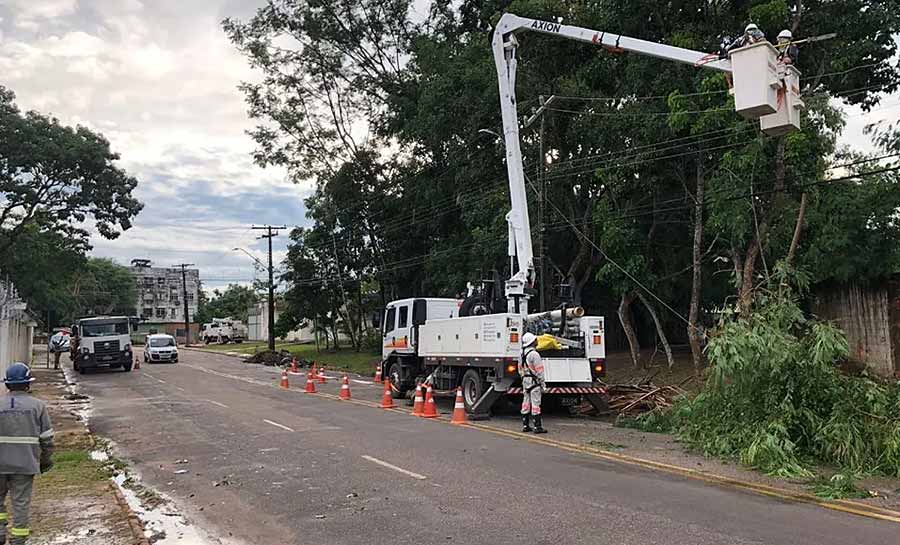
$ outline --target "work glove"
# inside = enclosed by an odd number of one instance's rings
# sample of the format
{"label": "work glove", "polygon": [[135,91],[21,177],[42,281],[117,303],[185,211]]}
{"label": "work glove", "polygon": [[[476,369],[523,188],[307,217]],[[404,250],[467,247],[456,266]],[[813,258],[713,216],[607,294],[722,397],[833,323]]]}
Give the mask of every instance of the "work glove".
{"label": "work glove", "polygon": [[41,474],[45,473],[49,471],[53,468],[54,464],[52,460],[49,456],[42,456],[40,460],[40,470]]}

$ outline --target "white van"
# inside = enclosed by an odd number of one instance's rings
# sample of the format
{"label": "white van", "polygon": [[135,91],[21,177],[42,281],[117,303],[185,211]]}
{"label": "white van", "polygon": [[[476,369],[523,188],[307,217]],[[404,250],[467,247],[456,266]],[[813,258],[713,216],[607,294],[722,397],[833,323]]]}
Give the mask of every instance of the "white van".
{"label": "white van", "polygon": [[176,341],[173,336],[166,334],[152,334],[147,336],[144,348],[144,363],[167,362],[178,363],[178,353]]}

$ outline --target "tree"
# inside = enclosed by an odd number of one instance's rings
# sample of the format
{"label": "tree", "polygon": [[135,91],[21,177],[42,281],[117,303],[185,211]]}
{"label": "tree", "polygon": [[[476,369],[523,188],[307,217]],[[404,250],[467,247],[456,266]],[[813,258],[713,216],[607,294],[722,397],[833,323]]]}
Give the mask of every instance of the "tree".
{"label": "tree", "polygon": [[203,297],[199,303],[198,311],[195,317],[197,323],[209,323],[214,318],[222,318],[231,317],[244,322],[248,321],[249,309],[257,304],[260,300],[258,293],[251,287],[234,284],[229,284],[225,291],[214,289],[211,298]]}
{"label": "tree", "polygon": [[136,305],[138,298],[138,292],[135,280],[128,268],[117,264],[113,260],[105,258],[88,258],[84,268],[76,271],[70,281],[69,286],[70,294],[74,301],[80,315],[94,314],[99,315],[115,314],[132,316],[136,314]]}
{"label": "tree", "polygon": [[109,143],[103,136],[85,127],[72,128],[61,125],[58,120],[33,111],[22,114],[14,103],[15,94],[0,86],[0,254],[6,253],[29,226],[39,224],[43,230],[52,230],[70,238],[86,241],[89,235],[86,221],[103,237],[112,239],[131,227],[131,221],[143,207],[132,195],[138,181],[113,164],[120,156],[111,151]]}

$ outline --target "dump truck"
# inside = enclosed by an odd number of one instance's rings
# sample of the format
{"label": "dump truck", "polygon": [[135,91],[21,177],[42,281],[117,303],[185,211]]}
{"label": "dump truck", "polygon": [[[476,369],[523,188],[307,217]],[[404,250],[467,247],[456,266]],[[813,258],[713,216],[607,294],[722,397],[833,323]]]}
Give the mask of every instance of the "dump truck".
{"label": "dump truck", "polygon": [[70,355],[73,362],[73,368],[80,373],[84,373],[89,369],[102,367],[119,368],[126,372],[132,369],[134,358],[131,342],[131,334],[137,322],[136,318],[125,316],[92,316],[78,319],[72,327],[72,339],[70,343]]}

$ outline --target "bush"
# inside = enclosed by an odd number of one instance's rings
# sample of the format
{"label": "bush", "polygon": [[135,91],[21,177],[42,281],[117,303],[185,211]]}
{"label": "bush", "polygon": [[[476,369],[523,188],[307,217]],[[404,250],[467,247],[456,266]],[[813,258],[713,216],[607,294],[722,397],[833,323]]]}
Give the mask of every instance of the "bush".
{"label": "bush", "polygon": [[836,366],[848,353],[847,341],[841,332],[831,325],[807,319],[802,312],[793,293],[782,285],[777,290],[760,297],[755,312],[746,319],[725,318],[720,323],[706,350],[711,364],[708,381],[702,392],[692,399],[681,400],[664,418],[652,412],[629,424],[649,431],[670,428],[687,444],[709,455],[737,458],[744,464],[781,477],[813,476],[810,466],[818,462],[838,467],[844,475],[877,472],[900,478],[900,384],[879,382],[866,376],[846,376]]}

